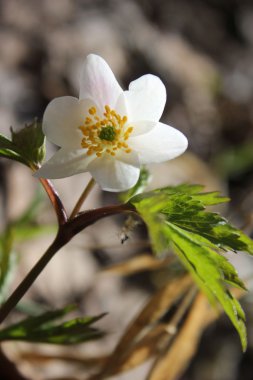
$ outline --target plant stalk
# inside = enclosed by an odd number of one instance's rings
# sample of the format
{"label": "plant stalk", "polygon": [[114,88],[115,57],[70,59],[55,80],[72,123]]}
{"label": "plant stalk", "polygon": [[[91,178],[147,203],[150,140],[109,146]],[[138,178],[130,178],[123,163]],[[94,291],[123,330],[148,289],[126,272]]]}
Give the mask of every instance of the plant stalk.
{"label": "plant stalk", "polygon": [[48,263],[52,258],[57,251],[66,243],[58,237],[59,235],[57,236],[53,243],[52,243],[44,254],[35,265],[19,285],[8,299],[3,305],[0,310],[0,324],[7,317],[10,312],[17,304],[28,290]]}
{"label": "plant stalk", "polygon": [[7,300],[0,309],[0,323],[2,323],[11,311],[18,303],[22,298],[43,270],[56,253],[74,237],[78,233],[101,218],[125,212],[134,212],[134,208],[130,205],[126,204],[121,204],[123,205],[108,206],[84,212],[76,216],[74,219],[70,220],[59,226],[59,231],[54,241],[43,255]]}
{"label": "plant stalk", "polygon": [[47,194],[55,210],[55,212],[57,216],[58,224],[59,226],[65,224],[67,221],[67,214],[58,194],[51,181],[47,179],[43,178],[39,178],[39,179]]}
{"label": "plant stalk", "polygon": [[84,190],[77,202],[69,218],[70,220],[74,218],[80,210],[82,206],[82,205],[88,196],[91,191],[94,187],[96,183],[94,179],[92,178],[91,178]]}

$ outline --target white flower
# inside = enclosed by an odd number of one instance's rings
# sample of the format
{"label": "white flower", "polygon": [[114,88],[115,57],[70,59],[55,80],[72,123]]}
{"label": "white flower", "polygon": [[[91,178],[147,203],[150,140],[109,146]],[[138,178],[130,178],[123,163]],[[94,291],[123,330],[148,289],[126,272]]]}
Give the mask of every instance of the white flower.
{"label": "white flower", "polygon": [[104,191],[122,191],[133,187],[137,182],[142,164],[157,163],[169,160],[183,153],[187,147],[187,139],[181,132],[169,126],[159,122],[166,102],[166,91],[162,82],[158,77],[148,74],[130,83],[128,91],[123,91],[110,68],[101,57],[91,54],[85,60],[82,72],[80,94],[79,99],[74,97],[66,96],[54,99],[47,107],[43,119],[43,130],[47,138],[60,147],[59,151],[36,172],[36,177],[53,178],[61,178],[88,171]]}

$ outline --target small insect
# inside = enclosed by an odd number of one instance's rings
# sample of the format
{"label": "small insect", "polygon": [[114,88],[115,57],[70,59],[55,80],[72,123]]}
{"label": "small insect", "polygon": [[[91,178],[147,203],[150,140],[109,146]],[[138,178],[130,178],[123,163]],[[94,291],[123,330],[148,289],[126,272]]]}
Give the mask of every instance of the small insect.
{"label": "small insect", "polygon": [[120,234],[120,238],[121,244],[124,244],[130,237],[129,238],[129,233],[132,232],[137,225],[140,224],[140,221],[136,219],[135,219],[131,216],[129,216],[126,220],[124,224]]}

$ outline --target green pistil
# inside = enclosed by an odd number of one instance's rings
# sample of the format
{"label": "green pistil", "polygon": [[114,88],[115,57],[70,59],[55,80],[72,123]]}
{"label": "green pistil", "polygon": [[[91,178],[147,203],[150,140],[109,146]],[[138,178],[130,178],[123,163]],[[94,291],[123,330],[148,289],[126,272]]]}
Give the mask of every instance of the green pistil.
{"label": "green pistil", "polygon": [[98,136],[101,140],[114,141],[116,134],[115,128],[112,126],[108,125],[108,126],[103,127]]}

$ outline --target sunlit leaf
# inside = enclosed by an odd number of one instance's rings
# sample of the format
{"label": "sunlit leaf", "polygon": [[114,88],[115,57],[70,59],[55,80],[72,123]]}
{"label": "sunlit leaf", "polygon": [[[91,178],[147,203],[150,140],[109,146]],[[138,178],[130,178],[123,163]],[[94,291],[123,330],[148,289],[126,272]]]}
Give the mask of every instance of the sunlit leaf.
{"label": "sunlit leaf", "polygon": [[229,224],[227,220],[218,214],[205,210],[206,206],[227,202],[227,198],[220,197],[217,192],[203,194],[201,186],[184,185],[173,188],[171,187],[136,196],[130,200],[142,217],[148,227],[153,247],[156,253],[164,253],[171,247],[193,276],[200,287],[207,295],[212,303],[219,302],[239,333],[243,348],[246,349],[246,332],[244,322],[244,314],[239,303],[231,294],[229,290],[230,285],[245,289],[244,284],[239,278],[234,268],[221,253],[221,250],[243,251],[253,254],[253,242],[242,232]]}

